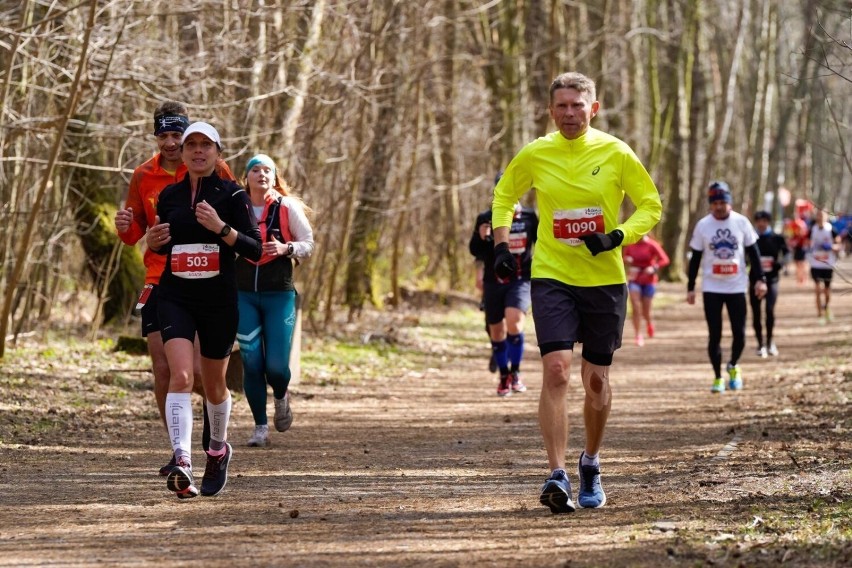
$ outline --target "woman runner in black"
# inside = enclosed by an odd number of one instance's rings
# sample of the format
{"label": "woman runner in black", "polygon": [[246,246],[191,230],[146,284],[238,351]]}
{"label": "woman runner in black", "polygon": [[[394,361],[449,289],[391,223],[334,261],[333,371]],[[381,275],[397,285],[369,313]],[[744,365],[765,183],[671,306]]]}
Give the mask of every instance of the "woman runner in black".
{"label": "woman runner in black", "polygon": [[201,354],[201,371],[211,425],[211,438],[201,490],[203,496],[217,495],[225,486],[232,449],[226,440],[231,401],[225,375],[238,324],[237,293],[234,266],[236,254],[255,260],[261,257],[260,233],[247,192],[235,182],[223,180],[215,173],[215,164],[221,153],[221,140],[217,131],[208,123],[196,122],[187,128],[181,139],[182,156],[189,173],[181,182],[166,187],[159,196],[156,219],[146,238],[148,246],[157,253],[167,255],[166,266],[161,278],[158,310],[162,336],[170,369],[169,391],[166,398],[166,418],[177,465],[167,477],[167,487],[181,498],[191,498],[198,494],[192,473],[190,447],[192,429],[193,341],[197,332]]}

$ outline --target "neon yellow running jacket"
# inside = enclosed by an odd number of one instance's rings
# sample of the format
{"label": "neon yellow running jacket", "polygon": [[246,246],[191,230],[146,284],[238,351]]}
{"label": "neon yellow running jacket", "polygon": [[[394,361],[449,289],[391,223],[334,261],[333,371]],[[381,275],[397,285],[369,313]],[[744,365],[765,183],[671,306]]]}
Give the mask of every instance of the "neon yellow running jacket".
{"label": "neon yellow running jacket", "polygon": [[[511,226],[514,204],[530,189],[535,189],[540,220],[532,267],[532,277],[554,279],[570,285],[586,287],[626,283],[626,278],[620,247],[593,257],[579,236],[596,232],[606,233],[618,228],[624,233],[623,245],[635,243],[660,221],[662,207],[660,197],[652,179],[629,146],[618,138],[591,127],[586,133],[574,140],[569,140],[556,131],[529,143],[510,162],[495,189],[492,207],[494,228]],[[625,193],[636,207],[635,212],[620,225],[618,220]]]}

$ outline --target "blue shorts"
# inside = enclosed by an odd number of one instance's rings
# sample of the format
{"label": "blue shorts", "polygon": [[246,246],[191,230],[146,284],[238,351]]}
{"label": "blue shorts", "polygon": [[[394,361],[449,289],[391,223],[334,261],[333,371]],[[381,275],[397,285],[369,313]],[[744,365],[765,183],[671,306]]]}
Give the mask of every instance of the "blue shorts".
{"label": "blue shorts", "polygon": [[540,348],[548,344],[569,344],[574,342],[583,343],[584,350],[601,354],[611,354],[621,346],[621,340],[626,314],[627,287],[623,284],[589,287],[572,286],[552,279],[532,279],[532,294],[533,316],[537,338]]}
{"label": "blue shorts", "polygon": [[527,312],[531,304],[530,281],[526,280],[514,280],[505,284],[494,282],[483,282],[483,299],[486,322],[490,324],[497,324],[505,318],[505,309],[510,307],[519,309],[523,312]]}
{"label": "blue shorts", "polygon": [[656,288],[656,284],[640,284],[632,281],[628,283],[628,289],[631,293],[635,292],[639,292],[643,298],[652,298],[655,294]]}

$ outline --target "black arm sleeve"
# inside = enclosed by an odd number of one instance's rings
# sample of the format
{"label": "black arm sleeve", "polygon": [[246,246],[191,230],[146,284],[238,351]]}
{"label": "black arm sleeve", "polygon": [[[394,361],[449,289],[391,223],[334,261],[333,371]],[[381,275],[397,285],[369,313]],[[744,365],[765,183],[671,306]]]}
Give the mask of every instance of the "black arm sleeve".
{"label": "black arm sleeve", "polygon": [[701,263],[703,251],[693,249],[688,268],[688,279],[687,290],[691,292],[695,289],[696,280]]}
{"label": "black arm sleeve", "polygon": [[237,202],[234,206],[235,216],[234,221],[234,227],[238,232],[236,241],[233,246],[234,251],[241,256],[251,260],[258,261],[261,257],[262,253],[261,240],[261,233],[254,215],[251,209],[251,203],[247,193],[241,189],[231,196]]}
{"label": "black arm sleeve", "polygon": [[763,272],[760,259],[760,252],[756,243],[746,248],[750,263],[750,278],[752,282],[760,281],[761,280],[766,282],[766,278]]}

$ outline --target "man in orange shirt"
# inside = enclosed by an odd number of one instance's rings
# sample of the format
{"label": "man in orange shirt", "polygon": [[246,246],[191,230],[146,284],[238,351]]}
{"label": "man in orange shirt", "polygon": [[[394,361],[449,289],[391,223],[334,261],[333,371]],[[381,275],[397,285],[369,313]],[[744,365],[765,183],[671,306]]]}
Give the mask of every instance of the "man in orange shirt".
{"label": "man in orange shirt", "polygon": [[[164,188],[181,180],[187,175],[187,169],[182,160],[180,146],[181,138],[189,123],[186,106],[178,102],[168,101],[161,104],[154,112],[154,134],[159,152],[135,169],[131,178],[124,208],[117,211],[114,222],[118,235],[125,244],[134,245],[146,234],[147,229],[154,224],[158,197]],[[160,415],[165,426],[165,402],[170,380],[170,372],[160,331],[160,323],[157,314],[157,293],[160,277],[164,269],[166,256],[156,254],[146,249],[143,256],[146,269],[145,285],[136,307],[140,310],[142,321],[142,336],[146,337],[154,375],[154,391]],[[234,176],[225,162],[219,158],[216,168],[217,174],[224,179],[235,180]],[[210,434],[206,405],[202,405],[204,409],[204,430],[202,438],[204,449],[208,449]],[[200,355],[196,341],[195,384],[200,384]],[[175,464],[173,455],[171,461],[160,469],[160,475],[167,476]]]}

